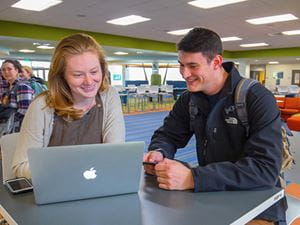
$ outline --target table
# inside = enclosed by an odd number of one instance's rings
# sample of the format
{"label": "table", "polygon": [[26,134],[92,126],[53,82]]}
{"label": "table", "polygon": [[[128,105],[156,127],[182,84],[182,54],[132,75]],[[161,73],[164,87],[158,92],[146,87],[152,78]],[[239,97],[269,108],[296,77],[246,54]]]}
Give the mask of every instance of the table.
{"label": "table", "polygon": [[254,191],[211,192],[195,193],[188,191],[168,191],[157,188],[155,177],[143,175],[141,181],[140,190],[138,194],[132,194],[100,198],[59,203],[37,206],[34,202],[34,197],[32,192],[15,195],[10,194],[4,186],[0,184],[0,212],[11,225],[17,224],[22,225],[39,225],[43,224],[50,225],[94,225],[98,224],[109,225],[197,225],[201,224],[210,225],[228,224],[235,225],[244,224],[279,200],[284,196],[284,190],[278,188],[274,188],[266,190]]}

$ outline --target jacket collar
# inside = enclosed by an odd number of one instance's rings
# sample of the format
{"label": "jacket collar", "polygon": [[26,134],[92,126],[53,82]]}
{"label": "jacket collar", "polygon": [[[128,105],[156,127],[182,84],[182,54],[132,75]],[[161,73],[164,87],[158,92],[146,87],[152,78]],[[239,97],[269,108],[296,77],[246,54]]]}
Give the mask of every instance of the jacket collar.
{"label": "jacket collar", "polygon": [[240,75],[233,62],[226,62],[222,64],[222,65],[224,69],[229,75],[220,94],[220,98],[221,97],[229,95],[232,95],[234,91],[236,86],[238,83],[242,78]]}

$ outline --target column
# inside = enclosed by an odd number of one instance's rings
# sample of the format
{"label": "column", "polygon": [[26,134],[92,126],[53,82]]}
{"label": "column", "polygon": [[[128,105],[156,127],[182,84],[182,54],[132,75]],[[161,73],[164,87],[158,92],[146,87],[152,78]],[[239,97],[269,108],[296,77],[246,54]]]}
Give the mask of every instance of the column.
{"label": "column", "polygon": [[241,61],[243,60],[239,61],[238,72],[239,70],[240,75],[246,78],[250,78],[250,64],[245,62],[246,61]]}

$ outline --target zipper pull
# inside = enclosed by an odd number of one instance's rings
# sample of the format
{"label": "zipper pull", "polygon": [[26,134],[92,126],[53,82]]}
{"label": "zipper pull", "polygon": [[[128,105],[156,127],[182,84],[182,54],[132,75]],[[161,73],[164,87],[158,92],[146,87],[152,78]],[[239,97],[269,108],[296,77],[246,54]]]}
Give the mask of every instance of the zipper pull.
{"label": "zipper pull", "polygon": [[208,140],[206,138],[203,145],[204,146],[203,153],[204,157],[206,154],[206,149]]}

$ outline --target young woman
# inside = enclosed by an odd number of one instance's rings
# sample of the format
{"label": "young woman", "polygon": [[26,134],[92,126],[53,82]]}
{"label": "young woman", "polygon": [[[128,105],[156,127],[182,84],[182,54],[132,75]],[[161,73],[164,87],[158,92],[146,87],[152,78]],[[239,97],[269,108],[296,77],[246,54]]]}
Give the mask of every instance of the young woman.
{"label": "young woman", "polygon": [[[32,100],[34,92],[30,85],[23,81],[17,76],[21,73],[21,64],[16,60],[5,60],[1,66],[1,70],[4,78],[7,82],[9,86],[8,90],[3,94],[1,101],[2,106],[1,107],[2,112],[5,110],[10,111],[14,111],[13,125],[9,129],[8,133],[13,132],[17,132],[19,131],[25,114]],[[6,123],[6,118],[0,118],[1,123]],[[12,110],[7,110],[8,108]]]}
{"label": "young woman", "polygon": [[104,54],[102,49],[92,37],[84,34],[76,34],[67,37],[60,41],[54,53],[49,73],[48,86],[49,90],[40,95],[32,102],[24,119],[13,162],[13,169],[17,177],[24,176],[28,178],[31,177],[28,165],[27,150],[30,147],[86,144],[105,143],[118,143],[125,141],[125,129],[124,122],[119,95],[115,89],[108,85],[108,72]]}

